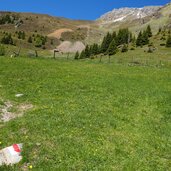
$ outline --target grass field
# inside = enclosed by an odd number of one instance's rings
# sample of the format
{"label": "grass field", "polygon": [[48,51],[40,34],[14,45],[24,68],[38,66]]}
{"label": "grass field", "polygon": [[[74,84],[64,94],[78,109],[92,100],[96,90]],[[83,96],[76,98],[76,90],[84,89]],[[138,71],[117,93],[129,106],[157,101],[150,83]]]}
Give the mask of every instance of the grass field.
{"label": "grass field", "polygon": [[[171,68],[167,66],[132,66],[119,64],[113,61],[110,64],[106,62],[100,63],[96,60],[89,60],[81,61],[42,59],[14,58],[0,57],[0,88],[1,108],[5,102],[9,101],[16,106],[25,103],[31,104],[35,107],[26,112],[23,116],[10,121],[6,123],[0,123],[0,149],[15,143],[23,143],[24,145],[22,162],[12,167],[1,167],[0,170],[28,170],[27,166],[32,165],[34,171],[62,170],[76,171],[79,170],[87,171],[100,170],[108,171],[112,170],[117,171],[167,171],[171,170]],[[16,93],[23,93],[23,97],[15,98]]]}

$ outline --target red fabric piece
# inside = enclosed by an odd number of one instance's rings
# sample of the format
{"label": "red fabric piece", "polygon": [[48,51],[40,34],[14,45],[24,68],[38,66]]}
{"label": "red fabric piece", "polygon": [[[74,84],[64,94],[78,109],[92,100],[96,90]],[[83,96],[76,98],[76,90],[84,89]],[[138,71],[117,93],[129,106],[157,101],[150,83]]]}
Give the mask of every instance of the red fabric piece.
{"label": "red fabric piece", "polygon": [[20,151],[21,153],[21,151],[18,145],[16,144],[13,145],[14,151],[15,151],[19,153]]}

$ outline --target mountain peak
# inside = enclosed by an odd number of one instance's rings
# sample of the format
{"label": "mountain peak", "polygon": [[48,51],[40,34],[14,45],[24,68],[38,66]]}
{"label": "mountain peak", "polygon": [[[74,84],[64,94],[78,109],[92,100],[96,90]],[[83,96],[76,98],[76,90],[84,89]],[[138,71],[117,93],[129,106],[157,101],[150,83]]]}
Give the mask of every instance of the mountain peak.
{"label": "mountain peak", "polygon": [[145,17],[153,14],[161,8],[161,6],[145,6],[147,7],[139,8],[130,8],[126,7],[117,9],[113,9],[113,10],[101,16],[98,20],[100,21],[104,24],[119,22],[130,20],[133,20],[143,18]]}

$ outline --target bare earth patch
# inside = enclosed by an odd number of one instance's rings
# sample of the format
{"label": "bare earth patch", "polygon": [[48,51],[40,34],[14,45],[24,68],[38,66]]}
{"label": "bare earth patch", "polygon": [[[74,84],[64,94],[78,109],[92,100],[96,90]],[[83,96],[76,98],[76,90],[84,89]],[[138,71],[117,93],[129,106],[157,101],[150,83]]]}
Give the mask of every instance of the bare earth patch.
{"label": "bare earth patch", "polygon": [[57,48],[60,52],[66,53],[70,52],[68,53],[74,53],[78,51],[79,52],[83,51],[85,49],[85,45],[80,41],[75,42],[73,43],[69,41],[65,41],[61,43]]}
{"label": "bare earth patch", "polygon": [[[0,110],[0,121],[3,122],[7,122],[17,117],[19,117],[23,116],[24,113],[28,110],[32,109],[33,107],[33,105],[31,104],[23,104],[25,103],[18,105],[20,106],[15,106],[9,101],[5,102],[4,101],[4,105],[1,105]],[[12,109],[15,110],[13,113]]]}
{"label": "bare earth patch", "polygon": [[53,37],[59,39],[61,38],[62,33],[67,32],[73,32],[73,30],[64,28],[63,29],[59,29],[55,31],[54,32],[49,34],[48,37]]}

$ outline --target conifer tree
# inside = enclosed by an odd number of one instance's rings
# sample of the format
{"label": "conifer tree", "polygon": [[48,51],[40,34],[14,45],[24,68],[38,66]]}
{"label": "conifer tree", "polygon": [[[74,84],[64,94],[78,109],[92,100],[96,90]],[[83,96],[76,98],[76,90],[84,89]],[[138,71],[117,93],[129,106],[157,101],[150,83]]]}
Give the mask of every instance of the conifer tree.
{"label": "conifer tree", "polygon": [[136,40],[135,35],[132,39],[132,46],[135,47],[136,45]]}
{"label": "conifer tree", "polygon": [[161,26],[158,30],[158,33],[156,34],[160,34],[162,30]]}
{"label": "conifer tree", "polygon": [[142,45],[147,45],[149,42],[149,37],[147,31],[143,31],[142,36]]}
{"label": "conifer tree", "polygon": [[79,52],[77,51],[74,58],[77,60],[79,59]]}
{"label": "conifer tree", "polygon": [[25,33],[24,30],[21,34],[21,39],[23,39],[24,41],[25,37]]}
{"label": "conifer tree", "polygon": [[115,39],[113,39],[109,46],[109,47],[106,53],[109,55],[109,61],[110,63],[110,58],[111,56],[116,54],[117,52],[117,47]]}
{"label": "conifer tree", "polygon": [[99,53],[99,49],[98,44],[94,43],[96,44],[93,44],[92,49],[92,55],[97,55]]}
{"label": "conifer tree", "polygon": [[86,50],[83,50],[80,55],[80,59],[82,59],[86,58],[85,51]]}
{"label": "conifer tree", "polygon": [[35,41],[35,47],[41,47],[42,45],[42,41],[40,37],[37,37]]}
{"label": "conifer tree", "polygon": [[0,44],[0,56],[4,56],[5,54],[5,47],[4,46]]}
{"label": "conifer tree", "polygon": [[117,36],[117,43],[116,41],[117,45],[127,44],[130,43],[132,39],[132,35],[127,28],[125,29],[120,29]]}
{"label": "conifer tree", "polygon": [[32,42],[32,38],[31,35],[28,39],[28,43],[32,43],[33,41]]}
{"label": "conifer tree", "polygon": [[171,47],[171,35],[169,35],[166,42],[166,47]]}
{"label": "conifer tree", "polygon": [[18,33],[18,39],[21,39],[22,37],[22,32],[20,30]]}
{"label": "conifer tree", "polygon": [[91,54],[89,45],[86,45],[85,52],[85,58],[89,58]]}
{"label": "conifer tree", "polygon": [[150,25],[148,25],[146,30],[148,37],[152,37],[152,33]]}
{"label": "conifer tree", "polygon": [[2,37],[1,42],[3,44],[9,44],[13,45],[14,44],[13,41],[11,34],[5,33],[6,34]]}
{"label": "conifer tree", "polygon": [[136,46],[142,46],[143,45],[142,38],[142,32],[140,31],[137,38],[136,42]]}
{"label": "conifer tree", "polygon": [[116,41],[117,35],[115,31],[112,33],[112,40],[115,39]]}
{"label": "conifer tree", "polygon": [[101,53],[105,53],[108,49],[110,44],[112,41],[112,35],[108,32],[106,36],[105,36],[101,45]]}

